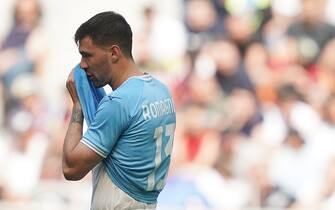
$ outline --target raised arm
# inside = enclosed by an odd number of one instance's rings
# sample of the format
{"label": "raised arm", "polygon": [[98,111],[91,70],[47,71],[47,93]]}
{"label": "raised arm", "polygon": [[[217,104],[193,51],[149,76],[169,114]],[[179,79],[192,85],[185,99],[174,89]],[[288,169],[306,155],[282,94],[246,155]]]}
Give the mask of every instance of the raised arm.
{"label": "raised arm", "polygon": [[63,156],[62,165],[64,177],[68,180],[79,180],[83,178],[92,168],[100,162],[103,158],[84,144],[80,143],[80,141],[82,138],[83,122],[84,118],[81,105],[76,91],[74,80],[74,70],[72,70],[70,74],[66,83],[66,86],[71,96],[73,103],[72,115],[64,141],[63,150]]}

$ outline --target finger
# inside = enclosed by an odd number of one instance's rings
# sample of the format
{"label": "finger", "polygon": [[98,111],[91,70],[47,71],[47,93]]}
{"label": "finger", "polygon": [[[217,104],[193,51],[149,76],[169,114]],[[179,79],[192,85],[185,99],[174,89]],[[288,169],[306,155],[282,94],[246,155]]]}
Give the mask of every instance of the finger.
{"label": "finger", "polygon": [[68,76],[67,83],[66,81],[66,86],[70,95],[72,99],[73,103],[79,103],[79,99],[77,94],[74,78],[74,69],[72,69],[72,70]]}
{"label": "finger", "polygon": [[72,69],[68,76],[68,80],[67,78],[68,81],[73,81],[74,83],[74,69]]}

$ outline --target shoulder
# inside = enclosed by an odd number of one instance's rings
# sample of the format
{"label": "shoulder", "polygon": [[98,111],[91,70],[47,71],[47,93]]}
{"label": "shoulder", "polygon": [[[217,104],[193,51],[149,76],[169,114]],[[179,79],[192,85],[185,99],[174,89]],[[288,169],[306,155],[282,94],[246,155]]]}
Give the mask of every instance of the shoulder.
{"label": "shoulder", "polygon": [[151,77],[153,86],[154,86],[155,91],[159,91],[162,92],[169,94],[170,94],[170,91],[167,85],[158,79],[152,76]]}
{"label": "shoulder", "polygon": [[100,102],[98,108],[98,112],[101,108],[107,111],[115,113],[116,111],[119,112],[126,113],[129,115],[131,115],[133,108],[138,102],[140,99],[142,95],[143,89],[143,84],[137,81],[133,80],[132,81],[128,81],[126,84],[122,84],[120,87],[108,94],[104,96],[102,100]]}
{"label": "shoulder", "polygon": [[143,92],[143,85],[142,83],[132,79],[133,80],[128,81],[124,84],[123,84],[118,88],[112,92],[106,97],[106,101],[113,101],[118,102],[124,105],[125,106],[128,104],[133,104],[135,100],[136,100],[140,97],[141,97],[139,93]]}
{"label": "shoulder", "polygon": [[142,98],[143,94],[146,90],[147,85],[153,82],[153,78],[149,75],[145,75],[141,76],[136,76],[128,78],[124,83],[109,95],[109,98],[112,99],[116,98],[126,103],[131,103],[133,106],[135,102],[136,101]]}
{"label": "shoulder", "polygon": [[118,112],[123,111],[125,110],[124,99],[123,101],[121,97],[116,97],[111,94],[104,96],[100,102],[98,106],[97,113],[100,112]]}

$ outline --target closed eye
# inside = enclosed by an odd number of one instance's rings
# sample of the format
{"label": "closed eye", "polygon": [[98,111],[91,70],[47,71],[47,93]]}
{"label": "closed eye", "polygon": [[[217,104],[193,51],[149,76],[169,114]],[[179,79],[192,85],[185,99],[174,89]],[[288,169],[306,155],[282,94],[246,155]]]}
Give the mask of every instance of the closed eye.
{"label": "closed eye", "polygon": [[93,56],[92,55],[92,54],[87,52],[81,51],[80,50],[80,54],[83,55],[81,56],[85,58]]}

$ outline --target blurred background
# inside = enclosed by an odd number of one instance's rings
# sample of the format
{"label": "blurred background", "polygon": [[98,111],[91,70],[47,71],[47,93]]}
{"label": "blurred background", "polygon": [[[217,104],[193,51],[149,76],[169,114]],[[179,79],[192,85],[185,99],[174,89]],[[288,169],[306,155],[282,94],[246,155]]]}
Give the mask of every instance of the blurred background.
{"label": "blurred background", "polygon": [[216,210],[335,210],[335,12],[335,0],[151,0],[133,1],[99,0],[95,1],[81,0],[0,0],[1,27],[0,32],[0,210],[66,210],[89,209],[91,192],[91,175],[78,182],[68,182],[63,177],[61,168],[62,144],[70,117],[72,102],[64,86],[68,73],[81,60],[73,39],[75,31],[80,24],[98,12],[113,10],[119,12],[129,21],[134,33],[134,58],[139,66],[168,85],[173,95],[177,111],[177,122],[171,166],[166,186],[159,197],[157,209]]}

